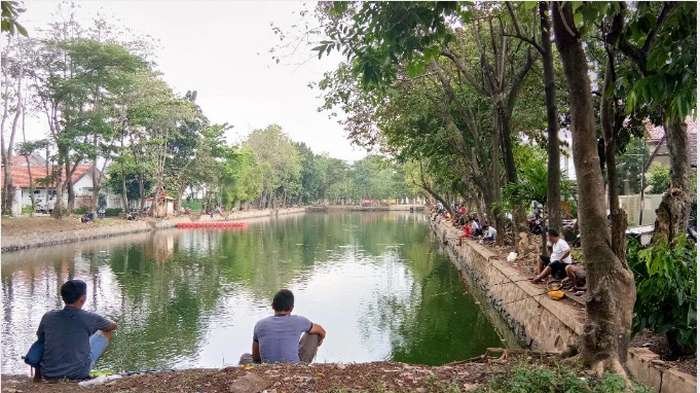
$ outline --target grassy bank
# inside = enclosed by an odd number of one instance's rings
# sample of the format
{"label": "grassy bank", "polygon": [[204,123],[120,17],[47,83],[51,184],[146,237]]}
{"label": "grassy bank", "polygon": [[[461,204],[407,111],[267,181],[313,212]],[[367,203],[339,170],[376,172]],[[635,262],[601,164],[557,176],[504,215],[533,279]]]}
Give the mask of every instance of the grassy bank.
{"label": "grassy bank", "polygon": [[[483,357],[475,361],[457,363],[433,367],[390,362],[298,365],[285,364],[236,367],[212,370],[198,369],[162,372],[130,376],[91,387],[88,391],[97,393],[108,392],[158,393],[173,392],[296,393],[317,392],[340,393],[454,393],[463,392],[494,393],[615,393],[622,392],[645,393],[650,391],[640,386],[626,388],[622,378],[610,375],[598,379],[579,366],[564,364],[558,357],[526,353],[517,356]],[[73,382],[43,383],[37,384],[30,382],[27,377],[13,376],[3,376],[2,392],[68,393],[81,389]]]}

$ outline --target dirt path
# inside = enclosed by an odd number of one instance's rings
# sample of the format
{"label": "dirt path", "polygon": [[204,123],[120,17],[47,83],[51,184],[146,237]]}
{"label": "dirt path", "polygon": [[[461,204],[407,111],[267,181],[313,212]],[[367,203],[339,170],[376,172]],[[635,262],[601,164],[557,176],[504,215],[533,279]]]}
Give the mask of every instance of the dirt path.
{"label": "dirt path", "polygon": [[[126,377],[84,390],[95,393],[108,392],[158,393],[193,392],[211,393],[215,392],[252,393],[263,391],[281,393],[295,393],[366,390],[404,392],[427,392],[452,387],[465,391],[471,390],[491,377],[505,370],[505,365],[498,362],[476,362],[432,367],[390,362],[375,363],[292,365],[286,364],[233,367],[217,370],[206,370],[200,369],[165,372]],[[31,383],[27,377],[2,375],[2,392],[7,393],[33,392],[38,393],[64,393],[82,390],[74,382],[46,383]]]}

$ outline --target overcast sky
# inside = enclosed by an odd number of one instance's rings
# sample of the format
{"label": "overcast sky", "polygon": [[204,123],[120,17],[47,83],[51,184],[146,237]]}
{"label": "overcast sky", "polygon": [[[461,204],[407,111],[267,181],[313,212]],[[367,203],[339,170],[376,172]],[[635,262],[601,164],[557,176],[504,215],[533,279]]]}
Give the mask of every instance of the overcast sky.
{"label": "overcast sky", "polygon": [[[156,52],[156,62],[166,81],[180,94],[188,90],[198,90],[197,102],[212,122],[227,122],[235,127],[226,135],[230,142],[238,142],[253,129],[277,122],[293,140],[305,142],[316,152],[347,160],[355,160],[363,157],[366,152],[350,145],[341,126],[324,112],[318,113],[317,108],[320,104],[319,92],[308,87],[309,82],[318,81],[323,72],[333,69],[338,60],[338,56],[319,60],[306,50],[301,49],[281,64],[276,64],[267,51],[279,43],[279,38],[272,32],[271,23],[284,29],[302,21],[298,13],[302,6],[302,2],[284,1],[134,1],[81,1],[77,15],[80,23],[87,26],[98,12],[107,19],[126,26],[138,34],[151,36],[160,42]],[[56,1],[26,1],[27,11],[21,17],[21,21],[30,33],[51,21],[57,8]],[[31,127],[31,136],[42,137],[45,122],[34,120]]]}

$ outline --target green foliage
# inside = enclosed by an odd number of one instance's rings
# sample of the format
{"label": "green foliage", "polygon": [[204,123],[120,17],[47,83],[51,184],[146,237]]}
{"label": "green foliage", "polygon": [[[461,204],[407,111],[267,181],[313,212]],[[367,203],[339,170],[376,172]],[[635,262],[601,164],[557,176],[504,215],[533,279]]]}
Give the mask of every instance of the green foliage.
{"label": "green foliage", "polygon": [[[624,52],[638,65],[623,75],[623,82],[628,86],[627,109],[632,111],[646,108],[656,112],[663,111],[666,117],[682,120],[696,108],[697,33],[696,28],[697,9],[695,4],[681,2],[674,4],[666,4],[650,2],[643,2],[633,9],[622,38]],[[658,29],[653,44],[644,52],[636,48],[644,48],[651,29]],[[668,17],[659,27],[657,20],[663,7],[668,7]]]}
{"label": "green foliage", "polygon": [[108,217],[116,217],[120,216],[123,212],[123,209],[121,208],[108,208],[106,209],[105,210],[105,216]]}
{"label": "green foliage", "polygon": [[21,2],[12,0],[3,0],[1,3],[1,14],[0,31],[13,35],[17,32],[24,36],[28,35],[27,31],[17,20],[20,14],[26,10],[22,7]]}
{"label": "green foliage", "polygon": [[77,215],[82,215],[86,214],[89,210],[89,208],[85,207],[78,207],[73,210],[73,213]]}
{"label": "green foliage", "polygon": [[521,363],[504,375],[493,378],[485,387],[480,388],[475,392],[484,393],[539,393],[543,392],[558,393],[620,393],[624,392],[635,393],[646,393],[650,392],[647,388],[636,384],[631,387],[627,387],[623,378],[617,375],[607,374],[600,379],[581,375],[582,371],[570,366],[550,366],[536,365]]}
{"label": "green foliage", "polygon": [[656,194],[661,194],[665,192],[668,188],[670,184],[671,179],[670,174],[670,168],[663,165],[657,163],[651,166],[647,175],[647,180],[648,184],[652,187],[651,193]]}
{"label": "green foliage", "polygon": [[628,249],[628,262],[634,274],[637,288],[637,300],[635,306],[634,331],[649,329],[660,334],[665,334],[675,355],[688,351],[693,352],[696,347],[696,338],[697,306],[696,302],[697,254],[695,244],[687,239],[685,235],[681,235],[670,245],[663,241],[656,242],[646,249],[640,249],[638,242],[630,242]]}
{"label": "green foliage", "polygon": [[[518,172],[518,183],[507,183],[503,189],[504,199],[507,205],[502,208],[513,207],[527,207],[534,200],[542,204],[546,204],[548,183],[547,164],[547,154],[543,149],[536,146],[528,145],[517,145],[515,149],[515,156]],[[561,183],[561,194],[563,199],[567,200],[571,199],[573,191],[573,186],[572,182],[562,178]]]}
{"label": "green foliage", "polygon": [[34,211],[34,209],[32,205],[30,204],[31,205],[26,205],[22,207],[21,212],[22,215],[28,215],[33,213]]}

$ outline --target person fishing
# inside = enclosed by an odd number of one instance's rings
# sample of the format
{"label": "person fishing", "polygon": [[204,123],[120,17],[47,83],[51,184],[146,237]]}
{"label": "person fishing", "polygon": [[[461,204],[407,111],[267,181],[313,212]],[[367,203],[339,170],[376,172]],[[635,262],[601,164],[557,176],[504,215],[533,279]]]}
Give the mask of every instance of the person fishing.
{"label": "person fishing", "polygon": [[272,304],[274,315],[264,318],[256,323],[253,333],[252,354],[242,354],[239,364],[262,363],[294,363],[298,362],[311,363],[316,355],[318,348],[322,343],[326,335],[325,329],[321,326],[312,322],[305,317],[291,314],[294,307],[294,295],[289,289],[281,289],[275,294]]}
{"label": "person fishing", "polygon": [[548,241],[552,248],[551,256],[540,255],[539,274],[536,276],[529,279],[534,283],[539,283],[551,274],[553,278],[560,280],[566,276],[566,267],[572,264],[572,260],[570,254],[571,249],[568,243],[560,237],[559,233],[554,229],[549,229],[547,235]]}
{"label": "person fishing", "polygon": [[87,287],[86,282],[75,279],[65,282],[60,289],[60,294],[65,305],[63,309],[50,311],[44,314],[40,322],[37,332],[39,353],[35,376],[35,380],[46,379],[67,379],[76,380],[87,379],[91,370],[99,358],[106,350],[117,327],[116,323],[95,313],[87,311],[82,309],[86,301]]}

